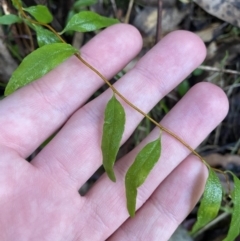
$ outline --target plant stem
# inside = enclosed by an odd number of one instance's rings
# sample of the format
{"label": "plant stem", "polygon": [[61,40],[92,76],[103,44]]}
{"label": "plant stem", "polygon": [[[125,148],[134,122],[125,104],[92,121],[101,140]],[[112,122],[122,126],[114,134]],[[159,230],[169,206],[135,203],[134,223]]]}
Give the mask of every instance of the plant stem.
{"label": "plant stem", "polygon": [[34,51],[34,44],[31,31],[27,24],[25,23],[24,22],[26,30],[29,36],[30,44],[30,48],[31,52]]}
{"label": "plant stem", "polygon": [[[81,54],[75,54],[76,57],[86,66],[90,69],[102,79],[111,89],[116,95],[118,95],[121,99],[135,110],[141,114],[158,127],[163,131],[167,133],[174,138],[184,145],[188,150],[196,156],[207,166],[209,166],[205,161],[201,155],[197,153],[194,149],[178,136],[174,133],[163,126],[157,122],[144,112],[133,104],[122,95],[105,77],[96,69],[83,59],[80,55]],[[21,5],[18,1],[19,12],[20,10],[21,15],[32,23],[34,24],[41,25],[47,28],[51,31],[64,43],[66,43],[64,39],[50,26],[47,24],[41,23],[33,20],[29,17],[27,15],[23,10]]]}
{"label": "plant stem", "polygon": [[102,74],[87,62],[78,54],[76,54],[77,58],[85,65],[98,75],[112,90],[116,95],[117,95],[125,102],[134,109],[145,117],[157,126],[163,131],[167,133],[173,137],[180,142],[196,156],[205,164],[207,164],[206,163],[201,155],[199,154],[192,148],[183,140],[174,133],[163,126],[157,122],[148,115],[145,113],[140,109],[134,105],[128,100],[112,85],[111,84]]}
{"label": "plant stem", "polygon": [[134,0],[130,0],[129,3],[128,9],[127,12],[125,19],[124,23],[125,21],[125,23],[129,23],[129,21],[132,9],[134,2]]}
{"label": "plant stem", "polygon": [[22,7],[19,2],[17,2],[19,9],[20,13],[22,16],[33,24],[39,25],[43,26],[47,28],[51,31],[64,43],[65,43],[64,39],[54,30],[56,29],[53,29],[50,25],[43,23],[35,21],[31,18],[27,16],[27,14],[23,11]]}

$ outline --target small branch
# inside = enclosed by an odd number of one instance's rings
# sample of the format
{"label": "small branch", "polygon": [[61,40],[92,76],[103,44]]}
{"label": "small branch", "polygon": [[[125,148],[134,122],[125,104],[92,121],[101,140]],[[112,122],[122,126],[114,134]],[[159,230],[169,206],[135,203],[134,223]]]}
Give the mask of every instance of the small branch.
{"label": "small branch", "polygon": [[4,0],[3,2],[2,0],[1,6],[3,10],[3,11],[7,16],[7,14],[11,14],[11,12],[9,12],[7,2]]}
{"label": "small branch", "polygon": [[125,19],[124,23],[125,21],[125,23],[129,23],[130,17],[132,11],[133,3],[134,5],[134,0],[130,0],[127,13]]}
{"label": "small branch", "polygon": [[[30,46],[30,51],[33,51],[34,49],[34,44],[31,31],[26,23],[23,23],[23,27],[24,26],[28,36],[29,36]],[[5,1],[3,1],[2,6],[3,9],[5,14],[8,15],[12,13],[10,11],[9,13],[7,2]],[[27,45],[26,43],[25,46]]]}
{"label": "small branch", "polygon": [[240,146],[240,137],[232,150],[230,154],[233,155],[237,152]]}
{"label": "small branch", "polygon": [[19,9],[20,13],[22,16],[33,24],[39,25],[43,26],[47,28],[51,31],[64,43],[65,43],[64,39],[53,29],[50,25],[42,23],[35,21],[26,15],[26,14],[23,10],[19,2],[17,0],[17,2]]}
{"label": "small branch", "polygon": [[217,146],[218,144],[221,132],[222,124],[219,124],[216,129],[215,134],[213,145]]}
{"label": "small branch", "polygon": [[[117,95],[126,103],[135,110],[141,114],[158,127],[163,131],[167,133],[174,138],[184,145],[188,150],[196,156],[208,167],[210,166],[205,162],[205,161],[201,155],[197,153],[194,149],[178,136],[174,133],[163,126],[157,122],[144,112],[133,104],[122,95],[105,77],[96,69],[83,59],[80,55],[81,54],[75,54],[76,57],[86,66],[90,69],[96,74],[110,87],[113,92]],[[18,3],[20,12],[23,16],[34,24],[36,24],[44,26],[51,30],[63,43],[66,43],[64,39],[50,26],[47,24],[40,23],[33,20],[26,15],[18,1]],[[128,12],[127,17],[131,16],[130,15],[134,0],[131,0],[129,4]]]}
{"label": "small branch", "polygon": [[[8,46],[6,42],[0,38],[0,81],[5,83],[5,82],[7,83],[13,72],[17,67],[17,64],[15,60],[10,53]],[[1,25],[0,27],[0,34],[1,36],[4,35],[3,30]]]}
{"label": "small branch", "polygon": [[238,71],[226,69],[222,69],[214,67],[206,66],[201,65],[201,66],[198,67],[198,69],[209,71],[224,73],[232,74],[236,75],[240,75],[240,72]]}
{"label": "small branch", "polygon": [[30,29],[26,23],[24,23],[25,28],[27,33],[29,37],[30,45],[30,50],[31,52],[34,51],[34,44],[32,34]]}
{"label": "small branch", "polygon": [[114,14],[116,18],[118,17],[117,14],[118,16],[117,10],[117,6],[115,0],[110,0],[111,2],[114,13]]}
{"label": "small branch", "polygon": [[197,153],[194,149],[190,147],[187,143],[174,133],[163,126],[157,122],[148,115],[145,113],[140,109],[134,105],[123,96],[107,79],[97,70],[82,58],[79,54],[75,54],[76,57],[85,65],[94,72],[111,88],[113,92],[117,95],[126,103],[149,120],[163,131],[167,133],[173,137],[181,143],[192,153],[200,159],[205,165],[209,167],[209,166],[205,161],[201,155]]}
{"label": "small branch", "polygon": [[157,23],[156,38],[156,43],[157,43],[161,40],[162,34],[162,8],[163,4],[162,0],[158,0],[158,10]]}

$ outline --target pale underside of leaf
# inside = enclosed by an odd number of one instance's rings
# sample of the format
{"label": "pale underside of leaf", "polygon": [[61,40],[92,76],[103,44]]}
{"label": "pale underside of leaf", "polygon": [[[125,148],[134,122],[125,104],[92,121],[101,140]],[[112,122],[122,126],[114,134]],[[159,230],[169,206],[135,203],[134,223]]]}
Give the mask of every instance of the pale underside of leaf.
{"label": "pale underside of leaf", "polygon": [[116,179],[113,168],[120,145],[120,144],[124,130],[125,122],[125,113],[124,109],[121,104],[116,98],[114,94],[113,96],[108,103],[105,110],[104,121],[102,141],[101,147],[102,149],[103,161],[103,165],[107,174],[111,180],[115,182],[117,180]]}
{"label": "pale underside of leaf", "polygon": [[9,95],[19,88],[24,86],[39,78],[43,76],[63,62],[68,58],[79,51],[74,48],[69,44],[61,43],[55,43],[53,44],[46,45],[34,51],[26,57],[24,59],[18,67],[13,73],[11,77],[5,90],[5,96]]}
{"label": "pale underside of leaf", "polygon": [[127,200],[127,208],[130,216],[133,217],[135,216],[136,205],[137,193],[137,188],[141,186],[144,182],[155,165],[159,159],[161,154],[161,140],[159,137],[158,139],[154,141],[147,144],[137,155],[133,163],[128,170],[125,177],[126,198]]}
{"label": "pale underside of leaf", "polygon": [[231,196],[232,196],[233,206],[232,217],[229,230],[227,236],[223,241],[233,241],[239,236],[240,232],[240,180],[232,173],[231,173],[233,177],[234,181],[234,189]]}
{"label": "pale underside of leaf", "polygon": [[219,210],[221,206],[222,196],[222,187],[219,179],[215,172],[210,168],[209,171],[209,175],[206,183],[204,192],[200,205],[197,216],[197,221],[193,227],[192,231],[190,232],[193,234],[203,227],[215,218],[218,214]]}

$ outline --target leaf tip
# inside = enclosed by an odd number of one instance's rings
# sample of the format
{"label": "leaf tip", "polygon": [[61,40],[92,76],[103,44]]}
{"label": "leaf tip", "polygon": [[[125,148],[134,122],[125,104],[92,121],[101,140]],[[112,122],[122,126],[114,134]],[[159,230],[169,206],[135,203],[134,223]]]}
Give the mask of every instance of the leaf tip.
{"label": "leaf tip", "polygon": [[111,181],[116,182],[116,177],[112,168],[111,171],[109,168],[105,168],[106,172],[108,176]]}
{"label": "leaf tip", "polygon": [[10,89],[9,91],[8,84],[6,88],[5,87],[4,95],[5,97],[9,96],[12,92]]}
{"label": "leaf tip", "polygon": [[112,176],[108,175],[111,181],[116,182],[116,178],[114,174]]}
{"label": "leaf tip", "polygon": [[133,218],[135,217],[135,210],[128,210],[130,217]]}

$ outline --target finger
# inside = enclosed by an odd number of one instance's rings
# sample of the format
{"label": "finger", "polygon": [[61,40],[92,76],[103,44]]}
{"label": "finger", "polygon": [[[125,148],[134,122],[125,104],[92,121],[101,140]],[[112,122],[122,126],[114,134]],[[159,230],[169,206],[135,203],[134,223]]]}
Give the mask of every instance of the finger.
{"label": "finger", "polygon": [[207,168],[201,163],[199,159],[191,155],[184,160],[159,186],[152,195],[136,214],[136,216],[127,220],[113,235],[109,240],[119,240],[117,241],[126,240],[136,241],[139,240],[149,240],[154,241],[163,240],[168,240],[174,231],[176,229],[197,203],[203,191],[207,174]]}
{"label": "finger", "polygon": [[[88,68],[79,62],[75,56],[65,62],[42,78],[19,90],[10,96],[0,102],[0,114],[1,118],[0,133],[0,145],[6,145],[16,150],[21,156],[25,157],[32,153],[36,148],[62,125],[76,109],[80,107],[104,82]],[[82,57],[99,70],[104,75],[108,78],[110,78],[120,71],[138,52],[141,47],[141,39],[137,30],[129,25],[120,24],[111,27],[103,31],[82,48],[81,53]]]}
{"label": "finger", "polygon": [[[225,94],[220,88],[208,83],[202,83],[193,87],[181,101],[166,116],[161,123],[192,146],[194,148],[211,132],[226,115],[228,108],[228,102]],[[124,177],[127,170],[140,150],[149,142],[159,137],[159,130],[156,128],[142,143],[131,152],[116,163],[115,171],[117,182],[113,183],[104,175],[90,191],[86,196],[86,211],[81,218],[85,223],[90,215],[93,221],[92,226],[100,228],[95,231],[106,230],[101,236],[94,236],[95,232],[89,238],[92,240],[104,240],[124,222],[129,216],[126,209],[126,205],[124,185]],[[189,155],[189,151],[183,145],[167,134],[163,133],[162,138],[162,151],[160,159],[153,169],[143,185],[138,189],[137,204],[137,209],[141,207],[151,195],[162,181],[179,165],[179,163]],[[86,227],[85,233],[91,235],[91,227]]]}
{"label": "finger", "polygon": [[[177,85],[202,62],[205,56],[205,47],[200,39],[194,34],[184,31],[178,31],[168,35],[145,56],[139,62],[133,70],[128,73],[116,83],[117,89],[128,99],[147,113],[157,102]],[[75,113],[61,131],[54,139],[37,157],[32,163],[45,171],[51,172],[48,175],[54,175],[59,183],[67,179],[77,188],[85,182],[96,170],[101,165],[102,157],[100,146],[101,146],[101,139],[104,109],[112,94],[110,90],[89,103]],[[143,117],[123,102],[126,114],[126,123],[122,143],[129,137]]]}

